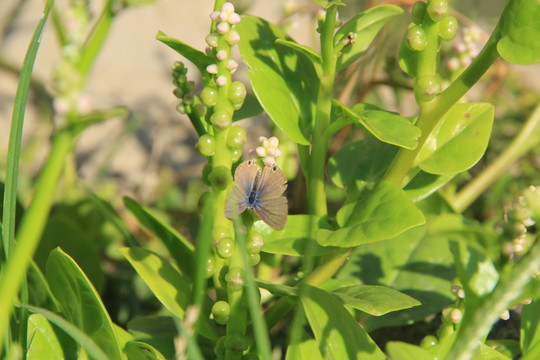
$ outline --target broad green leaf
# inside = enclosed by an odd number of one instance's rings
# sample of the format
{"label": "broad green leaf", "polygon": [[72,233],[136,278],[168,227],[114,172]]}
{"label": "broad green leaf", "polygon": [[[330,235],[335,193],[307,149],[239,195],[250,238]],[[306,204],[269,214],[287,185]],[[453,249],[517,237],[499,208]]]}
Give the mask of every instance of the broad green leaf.
{"label": "broad green leaf", "polygon": [[46,276],[52,291],[58,301],[61,309],[61,313],[71,322],[90,337],[101,349],[107,353],[109,359],[123,359],[116,334],[111,320],[98,294],[93,286],[74,260],[65,253],[59,249],[52,250],[46,265]]}
{"label": "broad green leaf", "polygon": [[255,229],[263,236],[264,241],[264,245],[261,250],[268,253],[296,256],[300,256],[305,255],[308,251],[313,256],[322,255],[332,250],[328,247],[322,247],[314,241],[316,231],[321,228],[330,229],[329,225],[318,217],[310,215],[289,215],[284,229],[280,231],[276,231],[261,221],[254,222]]}
{"label": "broad green leaf", "polygon": [[403,13],[403,9],[394,5],[380,5],[371,8],[362,12],[343,25],[337,32],[334,37],[334,44],[336,45],[345,39],[350,32],[358,34],[354,43],[344,48],[341,52],[341,56],[338,57],[337,64],[337,72],[348,66],[360,57],[363,52],[367,49],[381,29],[389,20]]}
{"label": "broad green leaf", "polygon": [[[143,248],[132,247],[119,249],[119,251],[131,264],[150,289],[162,304],[177,317],[184,318],[186,309],[190,302],[192,292],[190,279],[178,270],[167,260],[155,253]],[[201,326],[200,331],[202,335],[211,340],[215,340],[217,335],[208,318],[202,317],[200,319]]]}
{"label": "broad green leaf", "polygon": [[524,355],[527,355],[534,345],[540,344],[540,299],[534,299],[531,304],[523,305],[521,319],[521,337],[520,335],[521,348]]}
{"label": "broad green leaf", "polygon": [[426,141],[419,153],[416,162],[422,170],[433,174],[446,175],[458,173],[466,170],[473,166],[483,155],[488,144],[494,117],[494,110],[493,105],[486,103],[457,103],[441,119]]}
{"label": "broad green leaf", "polygon": [[312,338],[302,329],[301,334],[302,336],[298,343],[292,343],[288,346],[286,354],[285,360],[323,360],[316,341]]}
{"label": "broad green leaf", "polygon": [[299,44],[293,41],[285,40],[281,39],[277,39],[276,44],[284,45],[304,55],[311,61],[318,73],[321,68],[322,59],[319,54],[309,47],[308,46]]}
{"label": "broad green leaf", "polygon": [[150,344],[168,359],[174,358],[175,354],[174,343],[174,339],[177,335],[178,331],[173,320],[170,316],[145,316],[143,317],[137,317],[127,323],[127,327],[130,333],[133,334],[135,340]]}
{"label": "broad green leaf", "polygon": [[454,176],[454,174],[444,175],[436,175],[428,173],[422,171],[414,177],[404,188],[408,196],[413,202],[417,202],[422,200],[429,196],[435,192],[449,182]]}
{"label": "broad green leaf", "polygon": [[508,3],[501,17],[500,26],[501,38],[497,44],[497,49],[502,58],[510,62],[518,64],[532,64],[540,61],[540,3],[536,0],[513,0]]}
{"label": "broad green leaf", "polygon": [[369,331],[386,326],[394,326],[408,324],[437,312],[452,302],[455,298],[450,292],[451,282],[456,275],[454,268],[452,255],[449,250],[447,237],[438,233],[436,229],[431,229],[432,218],[426,225],[412,228],[401,234],[391,239],[360,246],[354,251],[349,260],[338,273],[337,279],[354,281],[359,284],[376,284],[386,286],[406,294],[419,301],[422,305],[408,309],[390,313],[379,317],[366,316],[365,327]]}
{"label": "broad green leaf", "polygon": [[168,36],[161,31],[156,34],[156,39],[167,45],[178,53],[184,57],[196,66],[200,72],[203,79],[209,79],[209,74],[206,70],[206,67],[215,61],[203,52],[199,51],[177,39]]}
{"label": "broad green leaf", "polygon": [[124,196],[124,204],[137,219],[163,242],[176,262],[177,265],[185,275],[191,276],[192,272],[195,267],[194,260],[194,248],[192,244],[170,226],[159,219],[151,212],[151,210],[132,199]]}
{"label": "broad green leaf", "polygon": [[350,117],[352,122],[363,127],[376,138],[383,142],[409,149],[415,149],[418,143],[418,139],[421,133],[419,128],[415,126],[407,119],[396,113],[383,110],[373,105],[360,103],[355,105],[352,109],[334,99],[332,104],[342,110],[342,116]]}
{"label": "broad green leaf", "polygon": [[372,285],[357,285],[339,288],[331,293],[335,295],[343,301],[344,305],[357,309],[371,315],[378,316],[391,312],[421,305],[421,303],[409,296],[393,289],[384,286]]}
{"label": "broad green leaf", "polygon": [[54,311],[59,311],[59,307],[43,274],[37,266],[33,260],[30,264],[27,274],[28,298],[28,303],[37,306],[47,308]]}
{"label": "broad green leaf", "polygon": [[397,152],[398,148],[381,142],[368,135],[365,139],[346,145],[339,150],[329,159],[327,169],[329,175],[334,184],[342,188],[346,188],[348,193],[353,195],[360,194],[366,187],[370,189],[374,187],[381,179],[385,171],[391,163]]}
{"label": "broad green leaf", "polygon": [[319,80],[315,70],[309,59],[288,47],[275,43],[278,39],[292,41],[281,28],[254,16],[242,15],[242,21],[235,27],[241,38],[239,46],[243,62],[249,66],[248,75],[253,90],[263,108],[274,122],[291,140],[303,145],[308,145],[312,129],[312,123],[316,108],[316,102],[319,85]]}
{"label": "broad green leaf", "polygon": [[28,342],[27,360],[38,360],[47,358],[50,359],[62,359],[66,357],[61,344],[52,326],[42,314],[31,314],[28,319]]}
{"label": "broad green leaf", "polygon": [[322,7],[326,9],[333,5],[340,6],[345,6],[347,5],[343,2],[338,0],[312,0],[316,3]]}
{"label": "broad green leaf", "polygon": [[317,242],[323,246],[351,247],[383,240],[389,239],[410,228],[423,224],[426,220],[421,212],[411,201],[403,190],[387,181],[383,181],[366,197],[356,202],[344,227],[335,231],[320,229],[317,234]]}
{"label": "broad green leaf", "polygon": [[166,358],[158,351],[150,345],[143,342],[135,341],[131,341],[126,344],[125,352],[127,359],[154,360],[165,360]]}
{"label": "broad green leaf", "polygon": [[372,340],[367,333],[344,307],[341,301],[335,296],[315,287],[306,285],[301,290],[301,298],[302,306],[319,347],[320,352],[324,359],[333,359],[337,360],[346,359],[386,359],[383,353]]}
{"label": "broad green leaf", "polygon": [[259,279],[256,283],[258,287],[268,290],[271,293],[275,295],[284,296],[290,296],[294,297],[297,296],[297,288],[282,284],[260,280]]}
{"label": "broad green leaf", "polygon": [[434,360],[434,358],[429,351],[425,349],[418,346],[402,342],[391,341],[386,344],[386,350],[388,354],[392,360]]}
{"label": "broad green leaf", "polygon": [[[89,358],[96,359],[111,359],[112,357],[106,355],[104,351],[99,346],[90,336],[78,327],[57,314],[46,309],[27,305],[21,305],[20,306],[27,308],[33,312],[42,315],[51,323],[55,325],[68,335],[79,345],[85,350]],[[76,354],[67,353],[67,358],[75,358]],[[64,343],[64,352],[66,355],[66,347]]]}
{"label": "broad green leaf", "polygon": [[519,341],[511,339],[496,339],[492,340],[487,340],[485,343],[486,346],[498,352],[511,359],[515,359],[519,357],[522,353],[520,346]]}

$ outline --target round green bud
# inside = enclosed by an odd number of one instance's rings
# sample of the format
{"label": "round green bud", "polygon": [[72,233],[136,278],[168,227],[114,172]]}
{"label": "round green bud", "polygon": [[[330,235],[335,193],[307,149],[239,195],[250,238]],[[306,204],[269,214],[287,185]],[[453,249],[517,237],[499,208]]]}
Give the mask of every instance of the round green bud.
{"label": "round green bud", "polygon": [[176,110],[181,114],[186,114],[186,111],[184,105],[182,101],[179,101],[181,102],[177,105]]}
{"label": "round green bud", "polygon": [[243,335],[237,334],[231,334],[226,337],[225,344],[226,349],[227,349],[233,352],[242,352],[246,350],[248,346],[247,338]]}
{"label": "round green bud", "polygon": [[230,258],[233,254],[234,250],[234,242],[232,238],[229,237],[225,237],[220,239],[216,245],[216,249],[219,256],[224,259]]}
{"label": "round green bud", "polygon": [[263,246],[264,245],[264,241],[262,235],[256,231],[252,230],[247,237],[246,246],[247,251],[252,254],[258,254]]}
{"label": "round green bud", "polygon": [[218,98],[218,92],[216,88],[214,87],[205,87],[201,92],[200,96],[202,103],[208,107],[210,107],[216,105]]}
{"label": "round green bud", "polygon": [[185,94],[184,90],[180,87],[176,87],[173,91],[174,96],[180,99],[183,98],[184,94]]}
{"label": "round green bud", "polygon": [[197,103],[192,106],[192,109],[197,116],[202,117],[206,114],[206,112],[207,108],[201,103]]}
{"label": "round green bud", "polygon": [[441,89],[440,81],[438,80],[436,76],[427,75],[423,75],[418,77],[415,82],[414,87],[414,92],[417,100],[425,102],[433,99],[436,95],[440,93]]}
{"label": "round green bud", "polygon": [[240,110],[242,108],[243,104],[243,102],[236,102],[238,103],[233,103],[233,109],[236,111]]}
{"label": "round green bud", "polygon": [[215,272],[216,271],[214,259],[211,257],[209,258],[208,259],[206,263],[205,272],[206,279],[212,276]]}
{"label": "round green bud", "polygon": [[237,149],[242,148],[246,141],[246,136],[247,138],[246,132],[244,128],[239,126],[233,126],[229,129],[227,137],[227,144],[230,148],[235,149]]}
{"label": "round green bud", "polygon": [[230,172],[225,166],[220,166],[213,169],[208,176],[208,179],[212,187],[222,190],[225,190],[232,181],[232,177]]}
{"label": "round green bud", "polygon": [[230,314],[231,308],[228,302],[224,301],[219,301],[215,302],[211,310],[212,313],[214,317],[214,319],[218,324],[223,325],[227,323],[230,317]]}
{"label": "round green bud", "polygon": [[426,11],[427,4],[423,1],[417,1],[412,7],[411,12],[412,22],[416,24],[421,24],[425,15]]}
{"label": "round green bud", "polygon": [[235,82],[232,82],[229,88],[228,96],[229,98],[233,104],[238,103],[243,103],[246,97],[247,93],[246,87],[245,86],[242,82],[238,81],[233,81]]}
{"label": "round green bud", "polygon": [[221,336],[216,342],[215,346],[214,347],[214,352],[217,357],[221,357],[221,358],[225,357],[226,349],[225,343],[227,338],[226,336]]}
{"label": "round green bud", "polygon": [[238,267],[230,268],[225,278],[227,285],[228,288],[233,291],[237,291],[242,289],[244,285],[244,276],[243,269]]}
{"label": "round green bud", "polygon": [[227,227],[223,225],[218,225],[213,228],[212,235],[215,242],[216,240],[216,242],[223,238],[227,237],[231,237],[230,229]]}
{"label": "round green bud", "polygon": [[207,203],[211,196],[211,193],[207,191],[205,192],[204,192],[200,195],[198,203],[198,207],[199,211],[202,211]]}
{"label": "round green bud", "polygon": [[242,150],[240,149],[231,149],[231,158],[232,162],[236,162],[241,158],[242,154]]}
{"label": "round green bud", "polygon": [[424,49],[427,45],[427,37],[424,29],[419,25],[413,25],[409,27],[406,36],[406,43],[409,48],[414,51],[420,51]]}
{"label": "round green bud", "polygon": [[452,40],[456,36],[458,27],[458,22],[456,18],[452,16],[445,16],[439,23],[439,37],[443,40],[448,41]]}
{"label": "round green bud", "polygon": [[182,99],[183,99],[184,105],[190,106],[194,104],[194,99],[193,95],[189,94],[185,94]]}
{"label": "round green bud", "polygon": [[210,174],[212,170],[212,166],[210,163],[206,163],[203,168],[202,171],[201,179],[204,184],[208,186],[211,186],[211,184],[209,180],[209,174]]}
{"label": "round green bud", "polygon": [[447,0],[430,0],[427,6],[426,10],[431,19],[435,22],[442,20],[443,18],[449,14],[449,5]]}
{"label": "round green bud", "polygon": [[211,115],[210,120],[212,124],[213,125],[221,129],[225,128],[231,125],[232,121],[232,116],[230,112],[225,110],[220,110]]}
{"label": "round green bud", "polygon": [[209,157],[215,154],[216,146],[215,138],[212,136],[208,134],[203,134],[199,139],[196,147],[199,152],[200,153],[204,156]]}
{"label": "round green bud", "polygon": [[438,340],[435,336],[431,335],[426,335],[421,341],[420,346],[423,348],[429,348],[434,346],[438,344]]}
{"label": "round green bud", "polygon": [[258,264],[260,262],[261,258],[260,254],[258,253],[251,253],[248,255],[249,259],[250,265],[254,266]]}

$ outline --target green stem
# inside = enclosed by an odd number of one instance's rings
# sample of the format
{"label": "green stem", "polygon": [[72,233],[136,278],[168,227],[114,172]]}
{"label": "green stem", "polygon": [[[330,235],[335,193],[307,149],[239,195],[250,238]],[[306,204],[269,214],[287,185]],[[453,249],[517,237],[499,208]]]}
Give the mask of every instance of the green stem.
{"label": "green stem", "polygon": [[64,166],[64,160],[71,150],[73,142],[72,135],[66,131],[60,131],[54,137],[50,153],[44,166],[35,188],[34,198],[21,221],[16,237],[17,241],[0,276],[0,339],[4,339],[4,332],[7,328],[10,314],[14,300],[20,287],[29,264],[35,251],[46,223],[60,175]]}
{"label": "green stem", "polygon": [[327,216],[327,209],[325,187],[325,170],[327,150],[328,144],[325,132],[330,123],[334,82],[336,67],[336,57],[334,53],[333,37],[337,7],[334,5],[328,8],[321,34],[321,43],[322,75],[318,95],[311,152],[309,162],[309,175],[307,176],[308,206],[309,213],[314,215]]}
{"label": "green stem", "polygon": [[473,202],[494,182],[501,176],[512,163],[538,145],[540,141],[540,105],[538,105],[523,127],[518,135],[499,157],[461,190],[451,201],[452,206],[456,212],[462,212]]}
{"label": "green stem", "polygon": [[422,134],[419,140],[417,147],[413,150],[400,149],[396,157],[384,177],[384,179],[402,187],[405,178],[415,159],[430,133],[443,115],[476,83],[498,57],[496,46],[501,36],[498,25],[477,58],[470,65],[449,87],[433,100],[424,104],[422,111],[416,125],[420,128]]}

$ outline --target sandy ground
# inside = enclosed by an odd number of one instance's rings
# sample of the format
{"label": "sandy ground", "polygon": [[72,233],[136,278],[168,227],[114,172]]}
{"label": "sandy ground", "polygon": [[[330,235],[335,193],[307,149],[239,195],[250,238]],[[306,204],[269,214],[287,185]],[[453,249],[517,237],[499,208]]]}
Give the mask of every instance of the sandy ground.
{"label": "sandy ground", "polygon": [[[213,0],[159,0],[152,4],[139,6],[125,10],[116,18],[104,47],[99,55],[90,75],[87,89],[96,110],[118,105],[125,105],[133,112],[132,120],[138,125],[132,134],[126,134],[126,121],[119,119],[113,119],[85,131],[76,148],[77,164],[81,177],[90,181],[97,179],[98,170],[106,163],[110,176],[120,183],[121,188],[136,193],[142,198],[150,198],[159,183],[158,169],[163,165],[171,168],[178,183],[199,175],[204,159],[192,150],[197,138],[186,117],[182,116],[175,111],[176,101],[171,92],[173,88],[170,79],[170,65],[181,57],[166,46],[154,39],[158,29],[201,50],[206,46],[204,40],[210,24],[208,16],[212,9]],[[27,0],[23,12],[10,33],[0,40],[0,55],[14,64],[21,64],[33,31],[41,14],[44,1],[40,0]],[[17,78],[0,69],[0,162],[5,161],[11,115]],[[35,67],[35,77],[50,87],[53,70],[58,61],[58,48],[51,24],[47,24]],[[26,112],[24,146],[31,147],[31,139],[38,137],[46,140],[52,131],[48,120],[38,122],[39,114],[30,106]],[[279,19],[285,0],[255,1],[249,12],[273,22]],[[313,24],[306,17],[298,19],[290,33],[300,43],[312,45],[313,39],[308,37]],[[265,117],[243,122],[248,128],[249,144],[253,145],[258,137],[265,133]],[[43,143],[29,156],[34,162],[21,168],[26,171],[36,172],[47,150]],[[540,93],[540,73],[537,67],[521,67],[529,74],[523,78]],[[17,0],[0,0],[0,22],[5,15]],[[97,14],[103,1],[96,0],[91,3]],[[57,0],[57,5],[62,7],[66,0]],[[191,68],[189,75],[196,76],[196,71]],[[299,0],[299,5],[308,2]]]}

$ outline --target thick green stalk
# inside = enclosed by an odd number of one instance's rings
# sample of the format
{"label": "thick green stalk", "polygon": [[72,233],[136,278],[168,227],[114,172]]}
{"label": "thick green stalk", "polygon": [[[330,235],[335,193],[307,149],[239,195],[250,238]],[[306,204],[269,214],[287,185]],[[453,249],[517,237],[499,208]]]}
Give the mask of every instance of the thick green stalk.
{"label": "thick green stalk", "polygon": [[4,332],[7,328],[14,300],[21,285],[26,271],[41,237],[53,200],[55,192],[64,164],[65,158],[72,148],[73,140],[72,135],[66,131],[60,131],[54,137],[49,155],[36,185],[34,197],[22,220],[16,236],[17,241],[0,275],[0,339],[4,339]]}
{"label": "thick green stalk", "polygon": [[310,214],[322,216],[327,216],[327,209],[325,187],[325,171],[327,150],[328,144],[325,135],[325,131],[330,124],[333,91],[336,66],[336,58],[334,51],[333,38],[337,8],[335,5],[328,7],[321,35],[321,43],[322,75],[318,95],[311,152],[309,162],[309,170],[307,187],[308,195],[308,209]]}
{"label": "thick green stalk", "polygon": [[413,150],[400,149],[396,157],[384,177],[384,179],[400,186],[404,185],[403,182],[417,155],[431,132],[439,120],[481,77],[498,57],[496,46],[501,35],[498,27],[497,27],[484,47],[477,57],[467,68],[449,87],[433,100],[424,104],[421,114],[416,124],[420,129],[422,133],[417,147]]}
{"label": "thick green stalk", "polygon": [[502,175],[511,164],[532,149],[537,146],[540,141],[540,105],[538,105],[533,113],[529,118],[527,122],[518,135],[500,156],[461,190],[450,202],[456,212],[462,212],[473,202],[494,182]]}

